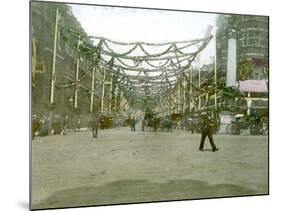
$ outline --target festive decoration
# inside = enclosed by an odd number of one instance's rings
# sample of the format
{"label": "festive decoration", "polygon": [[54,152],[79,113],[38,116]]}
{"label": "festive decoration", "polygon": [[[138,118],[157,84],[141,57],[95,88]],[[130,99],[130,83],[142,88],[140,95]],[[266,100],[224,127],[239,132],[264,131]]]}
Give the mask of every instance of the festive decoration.
{"label": "festive decoration", "polygon": [[[114,94],[116,83],[129,102],[135,102],[139,100],[146,100],[154,101],[158,100],[161,95],[165,95],[172,90],[177,82],[185,73],[191,65],[198,53],[202,51],[212,39],[212,35],[208,34],[204,38],[192,40],[160,43],[136,42],[127,42],[129,43],[115,41],[102,37],[88,36],[85,34],[60,24],[60,35],[65,42],[79,54],[91,59],[92,64],[89,66],[89,70],[85,71],[78,81],[73,80],[67,84],[56,84],[56,87],[63,88],[74,86],[82,81],[85,77],[90,76],[91,71],[94,67],[101,71],[105,71],[106,75],[111,76],[113,81],[112,94]],[[87,94],[93,91],[84,85]],[[78,47],[77,46],[78,39],[80,41]]]}

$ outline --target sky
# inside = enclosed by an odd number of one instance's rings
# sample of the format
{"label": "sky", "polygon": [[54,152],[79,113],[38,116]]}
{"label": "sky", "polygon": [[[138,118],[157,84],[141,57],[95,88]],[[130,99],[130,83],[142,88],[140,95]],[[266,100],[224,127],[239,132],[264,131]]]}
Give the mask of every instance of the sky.
{"label": "sky", "polygon": [[[84,5],[70,5],[74,15],[78,20],[88,35],[99,36],[114,40],[115,41],[127,42],[138,41],[157,43],[176,41],[183,41],[201,38],[203,38],[206,32],[208,25],[212,25],[213,29],[212,33],[214,33],[216,14],[187,12],[171,11],[156,10],[140,9],[98,6]],[[215,55],[215,50],[214,39],[213,39],[200,55],[199,59],[200,65],[211,63],[210,57]]]}

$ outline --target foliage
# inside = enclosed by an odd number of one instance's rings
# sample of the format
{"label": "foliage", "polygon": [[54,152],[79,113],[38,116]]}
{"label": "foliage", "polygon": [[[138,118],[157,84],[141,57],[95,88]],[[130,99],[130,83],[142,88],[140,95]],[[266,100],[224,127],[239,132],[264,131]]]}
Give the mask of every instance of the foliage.
{"label": "foliage", "polygon": [[240,76],[240,80],[247,80],[248,78],[248,77],[252,71],[253,68],[253,64],[251,60],[244,60],[238,63],[238,69]]}

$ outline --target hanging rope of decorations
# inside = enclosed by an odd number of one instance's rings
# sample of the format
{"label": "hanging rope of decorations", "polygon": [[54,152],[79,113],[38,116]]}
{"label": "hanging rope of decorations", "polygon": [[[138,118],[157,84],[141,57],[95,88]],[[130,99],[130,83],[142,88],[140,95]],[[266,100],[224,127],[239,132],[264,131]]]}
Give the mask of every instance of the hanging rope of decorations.
{"label": "hanging rope of decorations", "polygon": [[[101,70],[106,70],[106,73],[111,75],[118,84],[119,88],[124,90],[124,94],[128,97],[136,96],[136,94],[143,97],[155,96],[159,93],[165,93],[167,89],[172,90],[178,80],[191,65],[198,53],[202,51],[208,44],[213,37],[209,33],[206,37],[199,39],[184,41],[180,41],[159,43],[137,42],[121,42],[102,37],[90,36],[62,25],[60,25],[60,31],[63,42],[64,41],[79,54],[89,56],[93,59],[91,68],[96,67]],[[58,87],[66,87],[75,85],[75,80],[69,84],[62,85],[57,84]],[[79,81],[88,75],[92,71],[89,71],[79,78]],[[76,47],[79,39],[79,48]],[[138,74],[132,74],[132,72],[136,72]]]}

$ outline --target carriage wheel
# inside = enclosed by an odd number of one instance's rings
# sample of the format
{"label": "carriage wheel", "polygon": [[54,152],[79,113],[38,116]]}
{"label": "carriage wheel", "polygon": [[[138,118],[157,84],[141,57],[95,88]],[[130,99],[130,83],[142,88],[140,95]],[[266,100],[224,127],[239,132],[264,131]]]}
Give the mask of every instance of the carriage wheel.
{"label": "carriage wheel", "polygon": [[240,135],[238,131],[238,125],[234,124],[233,124],[231,128],[231,131],[233,135]]}
{"label": "carriage wheel", "polygon": [[253,135],[258,135],[262,134],[262,132],[259,126],[254,124],[250,126],[250,134]]}
{"label": "carriage wheel", "polygon": [[227,134],[236,135],[238,134],[238,126],[235,124],[231,123],[229,124],[228,124],[226,129],[227,133]]}
{"label": "carriage wheel", "polygon": [[228,124],[226,128],[226,130],[227,134],[231,134],[231,130],[232,124]]}

